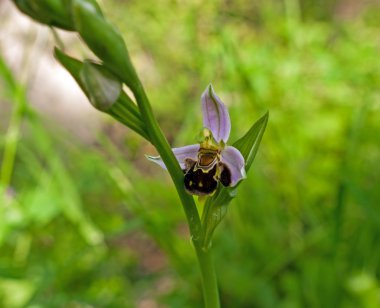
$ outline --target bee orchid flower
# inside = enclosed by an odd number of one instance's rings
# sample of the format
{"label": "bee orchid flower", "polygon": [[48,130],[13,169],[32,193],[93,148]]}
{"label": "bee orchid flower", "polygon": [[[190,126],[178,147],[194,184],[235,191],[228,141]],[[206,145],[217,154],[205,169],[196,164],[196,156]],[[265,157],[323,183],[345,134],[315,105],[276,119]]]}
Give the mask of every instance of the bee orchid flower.
{"label": "bee orchid flower", "polygon": [[[209,195],[215,192],[219,183],[226,187],[233,187],[241,180],[246,177],[245,170],[245,162],[243,157],[239,150],[232,146],[227,145],[231,129],[230,117],[227,108],[221,100],[215,93],[212,86],[210,84],[203,93],[201,98],[203,118],[203,139],[200,143],[172,149],[173,152],[184,172],[184,184],[187,191],[192,194],[200,196]],[[158,164],[162,167],[166,169],[165,165],[160,157],[148,156],[148,159]]]}

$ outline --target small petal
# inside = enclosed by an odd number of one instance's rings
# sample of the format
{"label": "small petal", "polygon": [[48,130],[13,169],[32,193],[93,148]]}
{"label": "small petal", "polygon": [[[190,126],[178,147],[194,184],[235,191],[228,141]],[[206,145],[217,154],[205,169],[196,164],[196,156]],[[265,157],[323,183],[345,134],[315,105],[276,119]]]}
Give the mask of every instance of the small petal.
{"label": "small petal", "polygon": [[246,177],[245,168],[245,162],[243,157],[239,150],[238,151],[235,147],[229,146],[227,146],[221,153],[221,162],[225,164],[229,169],[231,173],[231,182],[230,186],[235,186],[238,182]]}
{"label": "small petal", "polygon": [[[185,160],[185,159],[189,158],[195,160],[197,160],[197,156],[200,146],[199,144],[193,144],[195,145],[190,145],[182,147],[177,148],[173,148],[172,150],[178,161],[180,165],[182,170],[186,169]],[[148,160],[149,160],[161,166],[162,168],[167,169],[165,165],[160,156],[146,156]]]}
{"label": "small petal", "polygon": [[227,108],[220,99],[215,93],[213,89],[211,83],[206,89],[202,95],[201,99],[202,103],[203,121],[203,125],[211,131],[215,140],[219,143],[222,139],[226,143],[229,137],[231,128],[230,117]]}

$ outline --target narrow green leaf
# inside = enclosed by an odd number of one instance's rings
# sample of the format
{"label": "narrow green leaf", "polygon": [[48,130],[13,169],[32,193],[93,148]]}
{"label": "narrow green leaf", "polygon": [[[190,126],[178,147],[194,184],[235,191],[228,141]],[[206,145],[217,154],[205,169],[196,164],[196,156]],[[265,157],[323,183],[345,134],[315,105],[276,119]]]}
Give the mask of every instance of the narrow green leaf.
{"label": "narrow green leaf", "polygon": [[[208,198],[207,198],[202,216],[203,235],[204,233],[203,242],[203,249],[207,250],[210,247],[213,234],[215,230],[226,214],[228,209],[228,205],[236,195],[238,186],[241,182],[234,187],[227,188],[221,185],[219,185],[218,189],[214,195]],[[253,125],[245,135],[234,143],[233,146],[237,148],[242,154],[245,160],[245,167],[247,174],[256,155],[268,121],[269,114],[268,112],[258,120]]]}
{"label": "narrow green leaf", "polygon": [[206,201],[202,215],[203,236],[203,242],[202,247],[206,250],[210,248],[213,234],[216,228],[222,220],[226,214],[228,209],[228,205],[235,196],[236,194],[236,187],[232,188],[225,188],[220,186],[216,192],[213,196],[208,198]]}
{"label": "narrow green leaf", "polygon": [[73,4],[72,8],[75,27],[88,46],[103,62],[113,73],[119,77],[130,87],[135,88],[138,83],[136,73],[130,60],[127,48],[121,35],[115,28],[98,13],[88,1],[84,0],[72,0]]}
{"label": "narrow green leaf", "polygon": [[269,111],[257,121],[254,124],[246,134],[232,145],[237,148],[242,154],[245,160],[245,166],[246,172],[248,172],[253,162],[259,148],[262,137],[266,128],[269,116]]}

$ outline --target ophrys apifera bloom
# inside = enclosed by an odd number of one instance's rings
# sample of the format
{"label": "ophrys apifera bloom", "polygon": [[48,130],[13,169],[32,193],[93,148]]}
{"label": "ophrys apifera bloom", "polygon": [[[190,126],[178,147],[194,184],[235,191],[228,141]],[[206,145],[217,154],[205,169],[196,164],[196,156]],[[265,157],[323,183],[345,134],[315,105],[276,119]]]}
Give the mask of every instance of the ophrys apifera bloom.
{"label": "ophrys apifera bloom", "polygon": [[[200,143],[172,149],[184,173],[184,184],[186,189],[189,193],[201,196],[212,194],[217,188],[219,183],[227,187],[232,187],[245,177],[245,162],[243,157],[239,150],[232,146],[227,145],[231,129],[231,123],[229,114],[227,108],[221,100],[215,93],[210,84],[201,96],[203,119],[203,139]],[[159,156],[155,157],[148,156],[148,158],[162,167],[166,169],[165,165]]]}

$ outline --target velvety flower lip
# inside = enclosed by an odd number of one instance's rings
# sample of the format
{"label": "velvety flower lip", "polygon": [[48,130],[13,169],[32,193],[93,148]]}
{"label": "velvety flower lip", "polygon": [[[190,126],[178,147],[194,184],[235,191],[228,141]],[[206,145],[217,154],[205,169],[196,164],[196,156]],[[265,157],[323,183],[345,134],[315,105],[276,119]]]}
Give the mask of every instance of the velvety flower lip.
{"label": "velvety flower lip", "polygon": [[[189,193],[200,195],[207,195],[211,194],[216,190],[218,182],[225,186],[233,187],[241,180],[246,177],[245,168],[245,161],[239,150],[232,146],[228,146],[227,142],[229,138],[231,127],[230,117],[227,108],[221,100],[215,93],[211,84],[210,84],[203,93],[201,97],[204,131],[204,141],[200,143],[172,149],[175,156],[185,174],[185,186]],[[147,156],[148,159],[166,169],[166,167],[160,156]]]}

